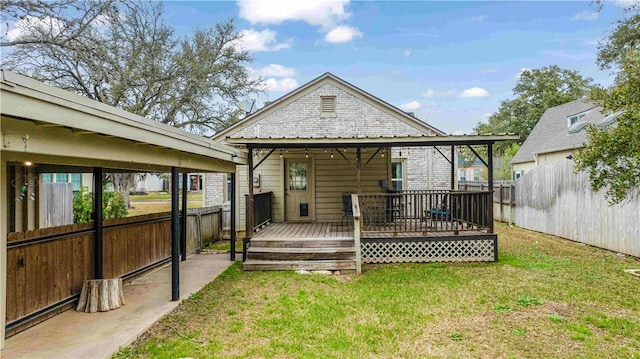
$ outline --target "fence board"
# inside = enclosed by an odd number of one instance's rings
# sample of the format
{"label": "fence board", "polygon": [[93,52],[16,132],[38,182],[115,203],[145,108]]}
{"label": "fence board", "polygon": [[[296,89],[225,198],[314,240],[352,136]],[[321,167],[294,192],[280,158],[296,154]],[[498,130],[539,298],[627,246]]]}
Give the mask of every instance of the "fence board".
{"label": "fence board", "polygon": [[590,188],[588,174],[584,173],[573,174],[573,161],[557,161],[540,165],[520,178],[516,184],[517,207],[516,222],[521,227],[558,236],[591,245],[631,255],[640,257],[640,223],[638,215],[640,211],[640,199],[629,200],[623,204],[609,206],[603,192],[593,193]]}

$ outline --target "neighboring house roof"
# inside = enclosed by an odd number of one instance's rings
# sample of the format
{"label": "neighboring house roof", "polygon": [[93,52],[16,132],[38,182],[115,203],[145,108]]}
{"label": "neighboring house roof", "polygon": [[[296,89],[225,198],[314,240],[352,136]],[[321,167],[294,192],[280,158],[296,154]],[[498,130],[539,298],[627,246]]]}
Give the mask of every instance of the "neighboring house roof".
{"label": "neighboring house roof", "polygon": [[[535,161],[535,155],[560,151],[583,147],[585,142],[587,141],[585,128],[587,124],[600,125],[605,117],[601,112],[601,108],[596,106],[593,102],[581,98],[546,110],[511,162],[513,164],[529,162]],[[568,118],[585,112],[585,116],[578,120],[579,121],[570,127],[568,125]]]}
{"label": "neighboring house roof", "polygon": [[[329,73],[326,73],[285,95],[230,127],[216,134],[212,139],[222,141],[228,138],[305,138],[309,139],[320,138],[379,137],[432,135],[444,135],[443,131],[423,122],[398,108]],[[305,101],[304,96],[323,94],[340,94],[340,99],[348,103],[337,103],[336,117],[319,117],[319,107],[309,108],[310,101]],[[376,132],[360,120],[368,120],[367,116],[372,113],[379,115],[380,125]],[[393,126],[383,122],[391,119],[395,121]],[[385,129],[380,133],[380,128]],[[355,99],[360,101],[350,101]]]}

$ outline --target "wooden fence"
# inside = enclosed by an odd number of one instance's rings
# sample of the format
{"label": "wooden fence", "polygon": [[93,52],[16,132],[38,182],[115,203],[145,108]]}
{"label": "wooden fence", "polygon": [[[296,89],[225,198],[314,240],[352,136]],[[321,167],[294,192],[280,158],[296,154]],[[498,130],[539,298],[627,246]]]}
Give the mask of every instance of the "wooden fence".
{"label": "wooden fence", "polygon": [[516,188],[517,205],[516,224],[521,227],[566,238],[583,243],[635,256],[640,258],[640,200],[636,198],[623,204],[609,206],[605,199],[603,192],[595,193],[590,189],[589,179],[586,173],[573,174],[573,161],[566,160],[542,164],[528,172],[517,181]]}
{"label": "wooden fence", "polygon": [[[92,223],[83,223],[8,234],[7,255],[7,335],[12,335],[67,308],[77,299],[84,279],[94,279],[94,232]],[[171,225],[170,212],[103,221],[103,270],[105,278],[128,277],[163,263],[171,257]],[[200,209],[190,209],[187,216],[187,251],[191,253],[199,251],[204,245],[222,238],[222,207],[212,207]]]}
{"label": "wooden fence", "polygon": [[[494,220],[511,223],[515,222],[516,202],[516,186],[515,181],[494,181],[493,210]],[[488,191],[488,182],[465,182],[461,181],[458,185],[459,190],[468,191]]]}

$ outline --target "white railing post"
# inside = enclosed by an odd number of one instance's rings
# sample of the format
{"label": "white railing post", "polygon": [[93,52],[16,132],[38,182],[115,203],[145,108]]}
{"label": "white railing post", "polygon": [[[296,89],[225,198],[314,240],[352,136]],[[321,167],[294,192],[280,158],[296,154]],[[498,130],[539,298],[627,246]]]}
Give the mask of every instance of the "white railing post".
{"label": "white railing post", "polygon": [[361,235],[361,226],[362,226],[358,195],[356,194],[352,194],[352,207],[354,223],[354,239],[356,258],[356,273],[361,275],[362,271],[362,262],[360,237]]}

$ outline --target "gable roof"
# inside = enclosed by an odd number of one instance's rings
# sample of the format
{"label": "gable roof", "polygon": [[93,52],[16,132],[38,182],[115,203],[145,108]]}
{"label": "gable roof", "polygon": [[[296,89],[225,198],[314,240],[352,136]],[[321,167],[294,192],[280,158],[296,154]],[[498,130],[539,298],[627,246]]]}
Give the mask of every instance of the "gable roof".
{"label": "gable roof", "polygon": [[[248,128],[271,115],[277,111],[284,108],[305,95],[326,85],[331,85],[345,92],[362,100],[366,103],[384,112],[391,117],[401,122],[422,133],[432,133],[436,135],[443,135],[444,132],[434,127],[423,122],[398,108],[328,72],[294,90],[252,114],[249,115],[237,123],[213,136],[212,139],[216,141],[222,141],[228,137],[238,137],[236,134],[244,129]],[[316,136],[295,134],[288,133],[286,137],[299,137],[314,138]]]}
{"label": "gable roof", "polygon": [[546,110],[511,162],[513,164],[535,161],[535,155],[545,153],[555,152],[575,148],[583,147],[586,140],[586,131],[582,128],[575,131],[569,131],[567,124],[568,117],[586,112],[585,116],[578,122],[583,123],[596,125],[600,124],[605,116],[601,112],[601,108],[584,98],[581,98]]}

